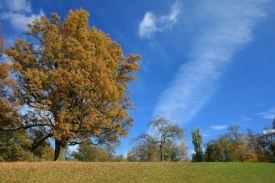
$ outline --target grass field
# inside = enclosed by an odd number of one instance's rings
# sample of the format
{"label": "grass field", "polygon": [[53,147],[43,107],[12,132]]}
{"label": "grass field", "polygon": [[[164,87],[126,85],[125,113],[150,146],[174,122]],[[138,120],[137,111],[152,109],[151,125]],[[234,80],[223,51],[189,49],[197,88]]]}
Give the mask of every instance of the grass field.
{"label": "grass field", "polygon": [[255,182],[274,183],[275,181],[275,164],[267,163],[171,163],[167,162],[163,163],[159,162],[155,163],[106,162],[99,163],[95,162],[88,163],[82,162],[43,162],[29,163],[19,162],[17,163],[0,163],[0,183],[13,182],[30,182],[34,183],[38,182],[61,183],[78,182],[76,183],[95,182],[99,183],[104,182],[121,182],[125,183],[132,182],[154,182],[161,183],[194,182],[204,182],[219,183],[223,182],[238,183],[236,182],[245,183]]}

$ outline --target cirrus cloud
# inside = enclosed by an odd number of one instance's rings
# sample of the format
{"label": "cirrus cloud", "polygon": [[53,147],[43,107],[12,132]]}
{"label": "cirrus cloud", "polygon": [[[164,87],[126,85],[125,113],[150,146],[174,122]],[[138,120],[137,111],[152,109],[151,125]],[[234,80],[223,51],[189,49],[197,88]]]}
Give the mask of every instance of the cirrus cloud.
{"label": "cirrus cloud", "polygon": [[275,117],[275,108],[270,108],[270,109],[264,112],[262,112],[258,113],[259,116],[265,119],[274,119]]}
{"label": "cirrus cloud", "polygon": [[34,13],[32,13],[31,4],[29,0],[0,0],[0,4],[1,4],[5,5],[0,7],[1,11],[0,16],[0,20],[4,20],[9,21],[9,22],[17,31],[21,31],[26,29],[27,28],[26,24],[29,23],[33,22],[34,20],[39,18],[44,15],[44,14],[43,10],[40,10],[40,12],[36,14]]}
{"label": "cirrus cloud", "polygon": [[222,130],[227,128],[227,125],[214,125],[209,127],[211,128],[209,129],[216,130]]}
{"label": "cirrus cloud", "polygon": [[[268,0],[233,0],[229,1],[217,0],[211,1],[197,1],[195,11],[191,10],[193,14],[195,25],[199,30],[197,36],[194,37],[190,55],[190,61],[181,65],[174,77],[171,85],[162,92],[155,107],[153,116],[161,115],[164,116],[175,116],[178,123],[184,124],[193,119],[197,114],[207,103],[218,88],[220,78],[222,77],[224,72],[232,61],[234,54],[244,45],[253,39],[252,31],[259,19],[265,17],[265,13],[262,8]],[[184,15],[187,16],[192,13],[186,10]]]}
{"label": "cirrus cloud", "polygon": [[139,27],[138,35],[141,37],[150,37],[153,33],[157,32],[164,31],[170,28],[177,22],[177,18],[180,13],[180,8],[182,4],[178,1],[177,1],[172,5],[170,14],[166,15],[158,16],[155,15],[151,12],[146,12],[142,21],[140,22]]}

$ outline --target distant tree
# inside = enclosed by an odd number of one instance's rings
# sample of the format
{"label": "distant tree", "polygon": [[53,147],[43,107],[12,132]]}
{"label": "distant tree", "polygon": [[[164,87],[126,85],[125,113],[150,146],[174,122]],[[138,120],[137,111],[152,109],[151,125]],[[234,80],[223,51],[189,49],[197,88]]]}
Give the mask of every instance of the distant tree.
{"label": "distant tree", "polygon": [[107,153],[104,148],[98,147],[93,146],[90,142],[84,142],[80,144],[77,150],[79,151],[75,152],[77,151],[73,151],[72,155],[74,159],[76,159],[80,161],[91,162],[102,162],[107,161],[108,155],[107,157]]}
{"label": "distant tree", "polygon": [[139,152],[143,149],[138,146],[133,146],[129,151],[128,149],[127,156],[127,161],[131,162],[135,162],[142,161],[141,154],[144,154],[141,152]]}
{"label": "distant tree", "polygon": [[173,125],[171,121],[165,118],[161,117],[158,117],[148,122],[149,128],[150,128],[156,132],[156,137],[158,137],[158,140],[155,142],[159,144],[160,150],[160,160],[163,161],[163,146],[167,140],[183,140],[184,138],[184,129],[181,128],[177,125]]}
{"label": "distant tree", "polygon": [[[138,161],[142,162],[151,161],[151,162],[160,161],[160,153],[158,143],[156,143],[156,139],[150,141],[150,140],[144,138],[141,140],[140,138],[140,141],[133,146],[127,153],[127,161],[134,162]],[[176,161],[174,162],[181,161],[189,161],[187,147],[185,141],[182,141],[178,146],[175,140],[170,139],[168,140],[167,140],[163,147],[163,160],[166,161]]]}
{"label": "distant tree", "polygon": [[116,144],[108,143],[107,143],[102,146],[105,150],[107,154],[107,157],[108,161],[112,161],[112,160],[115,156],[116,148],[117,148]]}
{"label": "distant tree", "polygon": [[173,140],[169,140],[164,144],[163,149],[164,154],[163,152],[164,161],[172,161],[176,162],[181,161],[187,161],[189,160],[188,155],[187,147],[185,142],[183,140],[178,146],[177,143]]}
{"label": "distant tree", "polygon": [[139,69],[140,55],[131,54],[127,57],[124,56],[120,45],[114,41],[110,39],[110,36],[93,27],[89,27],[88,20],[89,13],[82,9],[69,12],[63,23],[60,21],[60,17],[56,13],[52,13],[50,18],[43,16],[27,26],[28,30],[24,33],[34,41],[30,43],[22,39],[17,39],[13,47],[5,49],[5,52],[9,57],[12,63],[12,70],[16,79],[18,88],[16,91],[17,97],[22,105],[26,105],[30,110],[22,116],[22,123],[15,123],[17,115],[1,124],[0,130],[8,131],[35,128],[43,131],[44,136],[36,140],[34,147],[39,146],[44,141],[50,138],[55,141],[55,149],[54,160],[65,160],[65,155],[68,145],[80,144],[88,139],[92,139],[91,144],[119,143],[119,137],[126,136],[133,120],[129,115],[128,110],[133,107],[128,94],[128,83],[136,78],[131,74]]}
{"label": "distant tree", "polygon": [[271,128],[275,130],[275,118],[272,123],[272,127]]}
{"label": "distant tree", "polygon": [[264,150],[265,154],[265,155],[267,158],[269,162],[275,162],[275,129],[266,128],[263,132],[261,139],[262,137],[262,146]]}
{"label": "distant tree", "polygon": [[226,134],[229,139],[230,139],[233,144],[234,149],[234,155],[236,160],[242,162],[244,161],[244,157],[246,152],[245,145],[245,135],[242,133],[241,133],[238,131],[239,127],[238,125],[233,125],[228,129],[229,131],[230,132]]}
{"label": "distant tree", "polygon": [[188,148],[184,139],[183,142],[182,140],[179,146],[178,145],[179,152],[179,156],[181,160],[182,161],[186,161],[184,162],[189,161],[190,161],[189,157],[188,156]]}
{"label": "distant tree", "polygon": [[204,156],[205,160],[208,161],[212,162],[219,161],[226,162],[233,161],[234,147],[232,141],[225,135],[220,135],[217,140],[211,140],[207,143]]}
{"label": "distant tree", "polygon": [[203,140],[202,142],[202,136],[200,130],[200,128],[198,128],[196,129],[191,132],[192,136],[192,142],[194,146],[194,149],[195,153],[193,155],[192,160],[196,162],[201,162],[203,159],[203,155],[202,144]]}
{"label": "distant tree", "polygon": [[141,134],[136,138],[132,139],[131,142],[132,144],[136,143],[143,144],[144,147],[147,147],[148,157],[152,162],[154,155],[156,155],[155,151],[156,145],[157,143],[159,146],[159,151],[160,161],[164,161],[163,150],[164,146],[166,142],[170,141],[171,142],[177,140],[184,140],[184,129],[181,128],[177,125],[173,125],[171,121],[161,117],[158,117],[148,122],[148,128],[154,131],[156,136],[152,136],[147,134]]}
{"label": "distant tree", "polygon": [[221,148],[219,146],[217,141],[215,140],[211,140],[207,143],[205,151],[204,156],[205,161],[209,162],[222,161],[223,161],[223,157],[222,155]]}
{"label": "distant tree", "polygon": [[257,161],[264,162],[268,161],[263,147],[263,140],[262,135],[255,133],[250,129],[248,129],[247,138],[248,138],[247,143],[248,147],[256,156]]}
{"label": "distant tree", "polygon": [[220,136],[217,140],[210,140],[207,144],[204,157],[206,161],[221,161],[225,162],[232,161],[244,162],[244,161],[248,162],[252,162],[259,161],[259,158],[263,158],[263,151],[261,150],[260,143],[259,139],[256,139],[254,135],[251,131],[248,135],[245,134],[238,131],[239,127],[236,125],[232,125],[229,129],[228,128],[229,132],[225,134]]}
{"label": "distant tree", "polygon": [[255,153],[248,145],[248,143],[249,137],[245,134],[238,131],[239,127],[238,125],[233,125],[228,129],[229,131],[230,132],[225,135],[228,137],[232,144],[233,149],[232,153],[233,152],[232,156],[234,161],[238,161],[241,162],[248,161],[252,162],[257,161],[257,157]]}
{"label": "distant tree", "polygon": [[139,161],[137,151],[133,148],[137,148],[135,147],[137,146],[133,147],[129,150],[128,149],[127,156],[127,161],[131,162],[135,162]]}
{"label": "distant tree", "polygon": [[17,161],[32,161],[33,154],[30,152],[31,142],[28,138],[28,136],[25,130],[22,129],[15,132],[14,131],[6,132],[0,132],[0,140],[1,138],[0,145],[0,161],[12,162]]}
{"label": "distant tree", "polygon": [[124,155],[117,155],[113,156],[113,158],[109,161],[116,162],[121,162],[128,161],[122,156]]}
{"label": "distant tree", "polygon": [[127,155],[127,160],[130,161],[138,161],[142,162],[151,161],[159,161],[159,148],[157,144],[157,139],[156,139],[148,134],[140,134],[137,138],[131,139],[131,144],[134,145],[128,152]]}

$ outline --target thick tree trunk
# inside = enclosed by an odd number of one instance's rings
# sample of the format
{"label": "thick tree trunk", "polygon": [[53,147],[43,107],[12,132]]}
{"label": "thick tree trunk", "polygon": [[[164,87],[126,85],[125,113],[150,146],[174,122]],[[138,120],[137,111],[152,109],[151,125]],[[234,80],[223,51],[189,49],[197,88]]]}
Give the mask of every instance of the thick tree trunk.
{"label": "thick tree trunk", "polygon": [[55,140],[55,150],[54,161],[66,161],[66,152],[68,148],[68,145],[71,140],[71,138],[63,138],[60,140]]}

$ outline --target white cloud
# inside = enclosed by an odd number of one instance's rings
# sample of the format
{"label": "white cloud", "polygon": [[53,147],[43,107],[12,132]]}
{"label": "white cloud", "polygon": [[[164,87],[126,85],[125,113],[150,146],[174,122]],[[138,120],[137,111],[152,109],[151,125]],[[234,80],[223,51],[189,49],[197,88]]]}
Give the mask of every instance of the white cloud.
{"label": "white cloud", "polygon": [[36,19],[40,18],[44,14],[43,10],[39,10],[41,11],[37,14],[32,13],[30,1],[26,0],[9,0],[3,1],[5,0],[0,0],[0,3],[4,3],[2,4],[6,5],[0,8],[3,9],[0,14],[0,19],[9,21],[12,26],[18,31],[26,30],[27,28],[26,24],[29,23],[33,22]]}
{"label": "white cloud", "polygon": [[[175,116],[178,123],[186,123],[192,119],[206,104],[216,90],[218,85],[218,82],[227,66],[231,61],[231,59],[234,54],[239,48],[252,39],[252,34],[251,32],[258,19],[264,17],[265,15],[261,8],[265,1],[257,0],[245,0],[241,1],[237,0],[226,1],[220,0],[215,0],[211,1],[202,1],[198,2],[195,11],[193,10],[185,11],[186,16],[191,14],[196,19],[192,20],[198,24],[199,33],[193,41],[193,45],[191,49],[191,61],[181,66],[176,74],[170,87],[163,91],[155,108],[153,116],[161,115],[164,116]],[[201,25],[197,23],[201,21]]]}
{"label": "white cloud", "polygon": [[14,28],[21,31],[22,30],[26,30],[27,28],[26,24],[29,23],[33,22],[34,20],[40,18],[43,14],[44,16],[44,12],[41,10],[39,14],[34,14],[28,15],[20,13],[8,12],[6,12],[2,14],[0,14],[0,17],[1,19],[10,20],[10,22]]}
{"label": "white cloud", "polygon": [[248,122],[249,121],[253,121],[255,119],[244,116],[242,116],[241,120],[244,121]]}
{"label": "white cloud", "polygon": [[6,0],[7,6],[7,7],[10,11],[17,12],[25,12],[30,13],[31,11],[31,5],[29,1],[25,0]]}
{"label": "white cloud", "polygon": [[210,131],[205,131],[207,132],[202,133],[202,136],[207,137],[211,136],[210,133]]}
{"label": "white cloud", "polygon": [[146,12],[144,17],[142,21],[140,22],[139,27],[138,35],[141,37],[150,37],[153,33],[166,30],[170,28],[177,22],[177,18],[180,13],[180,11],[181,3],[177,1],[172,5],[170,15],[156,16],[151,12]]}
{"label": "white cloud", "polygon": [[146,12],[146,13],[143,19],[139,25],[139,36],[142,37],[148,37],[154,32],[157,30],[156,25],[156,19],[154,15],[150,12]]}
{"label": "white cloud", "polygon": [[267,111],[258,113],[259,116],[265,119],[272,119],[272,121],[275,117],[275,108],[272,108]]}
{"label": "white cloud", "polygon": [[227,128],[227,126],[225,125],[214,125],[209,127],[213,130],[222,130]]}

